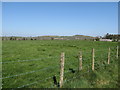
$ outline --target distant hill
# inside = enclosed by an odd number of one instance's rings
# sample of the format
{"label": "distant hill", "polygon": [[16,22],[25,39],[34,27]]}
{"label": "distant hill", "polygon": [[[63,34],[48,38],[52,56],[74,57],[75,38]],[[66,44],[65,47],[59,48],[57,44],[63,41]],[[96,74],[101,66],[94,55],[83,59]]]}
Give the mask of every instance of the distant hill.
{"label": "distant hill", "polygon": [[48,36],[44,36],[30,37],[18,37],[14,36],[8,37],[2,37],[2,40],[77,40],[75,39],[80,40],[91,40],[92,38],[92,40],[96,38],[96,37],[89,36],[81,35],[67,36],[52,36],[46,35]]}

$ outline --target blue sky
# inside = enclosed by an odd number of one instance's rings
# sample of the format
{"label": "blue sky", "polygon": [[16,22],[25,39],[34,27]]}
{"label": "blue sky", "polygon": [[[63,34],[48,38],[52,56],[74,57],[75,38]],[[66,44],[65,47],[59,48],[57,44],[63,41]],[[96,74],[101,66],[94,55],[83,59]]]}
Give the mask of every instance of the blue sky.
{"label": "blue sky", "polygon": [[10,36],[33,36],[52,35],[67,35],[67,36],[79,34],[81,35],[96,36],[102,36],[106,34],[106,33],[117,34],[118,32],[118,3],[116,2],[46,2],[3,2],[2,7],[2,19],[3,27],[2,29],[3,35]]}

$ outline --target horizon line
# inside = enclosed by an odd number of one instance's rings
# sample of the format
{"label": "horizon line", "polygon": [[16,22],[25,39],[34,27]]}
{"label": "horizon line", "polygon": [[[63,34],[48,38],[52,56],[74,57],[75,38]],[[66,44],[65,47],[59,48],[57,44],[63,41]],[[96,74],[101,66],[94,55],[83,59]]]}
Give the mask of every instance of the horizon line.
{"label": "horizon line", "polygon": [[[36,37],[49,36],[50,37],[55,36],[59,37],[64,36],[78,36],[76,35],[81,36],[96,37],[103,37],[107,34],[101,36],[101,35],[94,36],[90,35],[81,35],[77,34],[75,35],[36,35],[32,36],[34,35],[29,36],[23,35],[0,35],[0,37]],[[111,35],[120,35],[120,34],[112,34],[108,33]]]}

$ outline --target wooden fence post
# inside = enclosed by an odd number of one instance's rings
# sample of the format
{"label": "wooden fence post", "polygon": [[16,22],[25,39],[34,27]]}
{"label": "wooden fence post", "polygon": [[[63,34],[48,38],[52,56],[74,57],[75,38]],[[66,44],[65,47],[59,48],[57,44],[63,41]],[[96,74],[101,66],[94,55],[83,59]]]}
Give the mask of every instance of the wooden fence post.
{"label": "wooden fence post", "polygon": [[80,51],[79,56],[79,71],[82,70],[82,51]]}
{"label": "wooden fence post", "polygon": [[109,46],[108,55],[108,65],[110,62],[110,48]]}
{"label": "wooden fence post", "polygon": [[64,71],[64,64],[65,56],[64,52],[62,53],[61,53],[60,66],[60,83],[59,81],[60,85],[60,89],[63,85],[63,81]]}
{"label": "wooden fence post", "polygon": [[94,47],[92,50],[92,69],[94,72],[94,58],[95,56],[94,51]]}
{"label": "wooden fence post", "polygon": [[117,45],[117,52],[116,57],[118,60],[118,51],[119,47]]}

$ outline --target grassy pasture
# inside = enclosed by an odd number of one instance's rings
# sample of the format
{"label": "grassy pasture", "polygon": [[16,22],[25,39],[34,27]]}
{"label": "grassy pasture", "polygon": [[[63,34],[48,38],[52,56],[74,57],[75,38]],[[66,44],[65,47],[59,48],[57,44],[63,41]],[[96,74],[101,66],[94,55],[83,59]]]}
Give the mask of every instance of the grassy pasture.
{"label": "grassy pasture", "polygon": [[[2,63],[3,61],[2,68],[3,84],[3,88],[56,88],[56,86],[54,85],[52,77],[57,74],[57,81],[59,81],[59,68],[60,56],[61,52],[65,52],[65,65],[64,84],[63,88],[114,88],[118,87],[117,80],[118,82],[118,61],[116,58],[116,49],[117,43],[115,42],[103,42],[95,41],[65,40],[36,40],[34,41],[28,40],[24,41],[2,41],[3,45],[2,46]],[[78,67],[78,54],[81,49],[83,53],[83,70],[79,72],[77,71]],[[92,62],[91,51],[93,47],[95,50],[95,70],[93,73],[91,70],[91,60]],[[107,64],[107,59],[108,47],[111,47],[111,56],[110,65]],[[72,70],[76,72],[74,73],[73,73],[68,69],[74,69]]]}

